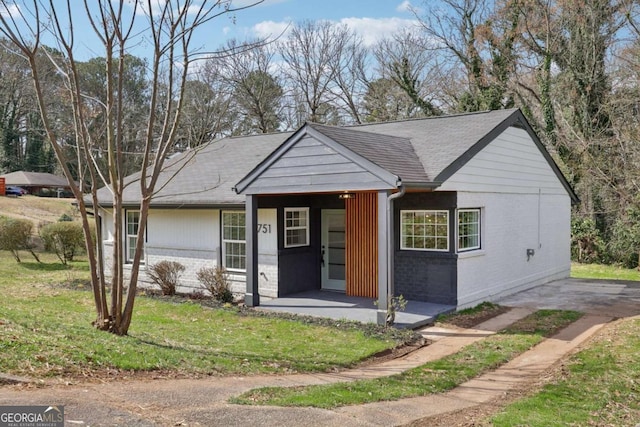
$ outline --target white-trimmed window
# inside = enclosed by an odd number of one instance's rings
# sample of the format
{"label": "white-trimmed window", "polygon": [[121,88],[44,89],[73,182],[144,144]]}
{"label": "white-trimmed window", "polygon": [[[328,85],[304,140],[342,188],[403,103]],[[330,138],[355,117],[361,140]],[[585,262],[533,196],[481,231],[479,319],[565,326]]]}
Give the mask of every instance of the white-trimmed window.
{"label": "white-trimmed window", "polygon": [[[139,228],[140,220],[140,212],[136,211],[128,210],[126,213],[126,261],[130,263],[134,260],[137,241],[137,236]],[[140,259],[143,264],[144,261],[144,246],[142,252]]]}
{"label": "white-trimmed window", "polygon": [[284,246],[288,248],[292,247],[309,246],[309,208],[285,208],[284,213]]}
{"label": "white-trimmed window", "polygon": [[236,271],[246,271],[246,240],[245,236],[246,230],[245,215],[245,211],[226,211],[222,213],[222,258],[224,267],[229,270]]}
{"label": "white-trimmed window", "polygon": [[458,210],[458,252],[466,251],[481,249],[481,210],[477,208],[473,209],[462,209]]}
{"label": "white-trimmed window", "polygon": [[403,210],[401,213],[401,249],[412,250],[449,251],[449,212],[445,210]]}

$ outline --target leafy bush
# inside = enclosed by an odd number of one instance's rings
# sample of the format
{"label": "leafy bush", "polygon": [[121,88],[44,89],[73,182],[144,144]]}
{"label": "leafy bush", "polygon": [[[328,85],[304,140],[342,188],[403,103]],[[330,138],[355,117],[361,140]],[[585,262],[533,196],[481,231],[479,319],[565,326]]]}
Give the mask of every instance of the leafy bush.
{"label": "leafy bush", "polygon": [[33,225],[30,220],[0,217],[0,250],[6,250],[11,252],[17,262],[21,262],[19,254],[19,250],[26,250],[30,252],[39,263],[39,259],[33,250],[35,245],[32,238],[32,233]]}
{"label": "leafy bush", "polygon": [[163,260],[153,265],[149,266],[147,273],[152,280],[161,288],[162,294],[168,296],[175,295],[177,286],[179,282],[180,277],[185,270],[185,268],[180,262]]}
{"label": "leafy bush", "polygon": [[40,235],[44,243],[45,250],[55,253],[64,265],[69,261],[73,261],[75,255],[81,251],[84,247],[85,242],[82,227],[80,223],[63,221],[64,222],[51,223],[44,226],[40,229]]}
{"label": "leafy bush", "polygon": [[601,261],[604,254],[605,245],[597,228],[594,220],[587,218],[573,218],[571,225],[571,256],[574,261],[585,263],[592,263]]}
{"label": "leafy bush", "polygon": [[620,214],[614,223],[611,228],[611,234],[608,239],[607,250],[608,256],[616,263],[628,268],[636,268],[639,266],[640,254],[640,210],[631,208]]}
{"label": "leafy bush", "polygon": [[58,219],[59,222],[68,222],[73,221],[73,218],[69,215],[67,213],[63,213]]}
{"label": "leafy bush", "polygon": [[225,303],[233,301],[233,295],[230,289],[230,281],[228,272],[223,266],[216,266],[215,268],[207,267],[201,268],[197,273],[197,277],[205,289],[209,291],[215,300]]}

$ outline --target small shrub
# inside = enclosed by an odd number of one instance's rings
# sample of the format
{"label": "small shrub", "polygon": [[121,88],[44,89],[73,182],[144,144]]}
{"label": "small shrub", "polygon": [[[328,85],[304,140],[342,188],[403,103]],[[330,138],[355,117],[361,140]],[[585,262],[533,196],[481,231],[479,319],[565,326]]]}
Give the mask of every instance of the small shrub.
{"label": "small shrub", "polygon": [[170,296],[175,295],[180,276],[185,271],[185,267],[181,263],[174,261],[168,261],[164,260],[159,262],[156,264],[149,266],[147,273],[152,280],[160,287],[163,295]]}
{"label": "small shrub", "polygon": [[230,284],[231,284],[227,270],[223,266],[218,266],[214,268],[206,267],[201,268],[197,273],[197,278],[206,290],[210,292],[212,297],[216,300],[225,303],[229,303],[233,301],[233,295],[230,289]]}
{"label": "small shrub", "polygon": [[53,252],[58,256],[62,263],[66,265],[68,261],[73,261],[75,255],[81,251],[84,247],[84,236],[81,224],[74,222],[68,222],[65,221],[47,224],[40,229],[40,235],[43,241],[44,245],[46,251]]}
{"label": "small shrub", "polygon": [[73,221],[73,218],[69,215],[65,213],[63,213],[58,219],[59,222],[69,222]]}
{"label": "small shrub", "polygon": [[33,250],[35,245],[32,236],[33,225],[30,220],[0,217],[0,250],[6,250],[11,252],[17,262],[21,262],[19,254],[19,250],[28,250],[39,263],[40,261],[37,255]]}
{"label": "small shrub", "polygon": [[571,225],[571,252],[572,260],[582,263],[591,263],[600,261],[602,257],[603,249],[605,245],[595,222],[591,219],[587,218],[573,218]]}

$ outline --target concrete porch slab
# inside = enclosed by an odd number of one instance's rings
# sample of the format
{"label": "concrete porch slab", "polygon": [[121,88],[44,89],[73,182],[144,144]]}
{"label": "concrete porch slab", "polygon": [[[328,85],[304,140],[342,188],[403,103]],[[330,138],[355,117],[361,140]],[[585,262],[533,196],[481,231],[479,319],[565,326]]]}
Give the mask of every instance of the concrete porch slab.
{"label": "concrete porch slab", "polygon": [[[277,311],[339,320],[343,319],[365,323],[376,323],[377,315],[377,307],[374,299],[361,297],[348,296],[343,293],[327,291],[314,290],[273,299],[261,297],[259,309]],[[396,313],[395,328],[409,328],[413,329],[433,323],[437,315],[453,311],[456,306],[414,301],[408,301],[405,310]]]}

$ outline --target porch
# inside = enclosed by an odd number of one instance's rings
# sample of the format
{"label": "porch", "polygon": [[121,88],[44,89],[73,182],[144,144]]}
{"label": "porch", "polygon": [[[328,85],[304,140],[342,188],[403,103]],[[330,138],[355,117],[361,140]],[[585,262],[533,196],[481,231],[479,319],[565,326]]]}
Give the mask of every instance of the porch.
{"label": "porch", "polygon": [[[309,316],[330,318],[338,320],[343,319],[365,323],[377,323],[377,307],[374,303],[375,299],[355,296],[350,296],[343,293],[317,290],[313,290],[278,298],[270,299],[263,296],[259,308],[265,310],[277,311]],[[455,306],[416,301],[408,301],[405,310],[396,313],[395,328],[409,328],[414,329],[434,322],[437,315],[455,310]]]}

